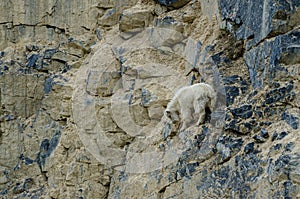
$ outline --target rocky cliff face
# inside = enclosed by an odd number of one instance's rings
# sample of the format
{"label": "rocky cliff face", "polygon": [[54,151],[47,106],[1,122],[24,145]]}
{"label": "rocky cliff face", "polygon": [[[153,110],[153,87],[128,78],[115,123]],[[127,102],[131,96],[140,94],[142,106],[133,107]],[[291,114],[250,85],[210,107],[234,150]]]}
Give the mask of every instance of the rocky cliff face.
{"label": "rocky cliff face", "polygon": [[[300,104],[300,5],[298,0],[283,1],[275,0],[234,1],[224,0],[213,1],[205,0],[142,0],[56,1],[52,0],[32,1],[5,1],[0,2],[0,198],[300,198],[300,137],[299,132]],[[198,126],[192,124],[187,130],[179,131],[177,125],[169,122],[162,114],[177,89],[200,81],[211,84],[217,92],[218,100],[214,111],[207,116],[205,124]]]}

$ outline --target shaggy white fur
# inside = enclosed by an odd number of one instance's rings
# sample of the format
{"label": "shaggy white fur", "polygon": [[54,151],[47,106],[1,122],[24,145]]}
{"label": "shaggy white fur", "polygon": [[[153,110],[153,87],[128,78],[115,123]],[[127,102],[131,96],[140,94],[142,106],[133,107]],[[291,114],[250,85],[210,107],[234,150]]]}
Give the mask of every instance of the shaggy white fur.
{"label": "shaggy white fur", "polygon": [[186,129],[193,121],[197,120],[197,125],[203,124],[205,119],[205,109],[208,108],[212,111],[216,103],[216,94],[214,90],[210,85],[203,83],[198,83],[193,85],[184,87],[178,90],[175,95],[170,102],[169,102],[165,111],[165,116],[169,118],[173,122],[175,123],[180,121],[182,123],[181,130]]}

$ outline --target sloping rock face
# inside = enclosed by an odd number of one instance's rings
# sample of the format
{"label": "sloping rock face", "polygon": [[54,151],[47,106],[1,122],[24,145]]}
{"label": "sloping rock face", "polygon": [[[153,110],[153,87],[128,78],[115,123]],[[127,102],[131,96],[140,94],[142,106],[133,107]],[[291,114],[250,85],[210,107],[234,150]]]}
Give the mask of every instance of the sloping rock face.
{"label": "sloping rock face", "polygon": [[[300,3],[296,0],[285,1],[273,0],[233,1],[225,0],[211,1],[205,0],[187,1],[125,0],[119,1],[105,0],[77,2],[73,1],[5,1],[0,2],[0,192],[1,198],[300,198],[300,81]],[[199,126],[192,122],[187,129],[180,130],[180,124],[170,122],[164,115],[165,108],[178,89],[199,82],[211,84],[217,93],[217,104],[213,111],[206,115],[205,123]]]}

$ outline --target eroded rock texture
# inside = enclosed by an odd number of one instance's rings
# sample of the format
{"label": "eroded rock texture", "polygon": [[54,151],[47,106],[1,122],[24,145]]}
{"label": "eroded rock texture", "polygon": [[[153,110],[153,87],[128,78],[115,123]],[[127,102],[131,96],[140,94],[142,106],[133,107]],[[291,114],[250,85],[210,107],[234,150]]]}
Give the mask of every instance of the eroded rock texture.
{"label": "eroded rock texture", "polygon": [[[300,5],[298,0],[283,1],[275,0],[234,1],[224,0],[210,1],[206,0],[182,1],[137,0],[59,1],[50,0],[34,1],[11,1],[5,0],[0,2],[0,192],[1,198],[205,198],[300,198],[300,81]],[[164,110],[176,91],[182,87],[202,81],[213,86],[217,93],[218,100],[214,111],[206,115],[205,124],[198,126],[193,123],[184,131],[179,131],[180,123],[173,123],[163,116]]]}

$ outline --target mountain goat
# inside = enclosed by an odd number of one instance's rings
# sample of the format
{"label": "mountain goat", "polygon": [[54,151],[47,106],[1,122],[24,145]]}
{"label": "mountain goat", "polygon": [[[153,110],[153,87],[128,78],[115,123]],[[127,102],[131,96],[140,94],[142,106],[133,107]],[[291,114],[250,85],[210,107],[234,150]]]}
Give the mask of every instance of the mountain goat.
{"label": "mountain goat", "polygon": [[214,90],[210,85],[203,83],[198,83],[193,85],[184,87],[178,90],[175,95],[172,99],[168,104],[164,114],[168,118],[174,123],[181,122],[182,126],[181,125],[181,130],[186,129],[193,122],[197,119],[197,125],[203,124],[205,119],[206,110],[207,108],[212,111],[216,103],[216,94]]}

